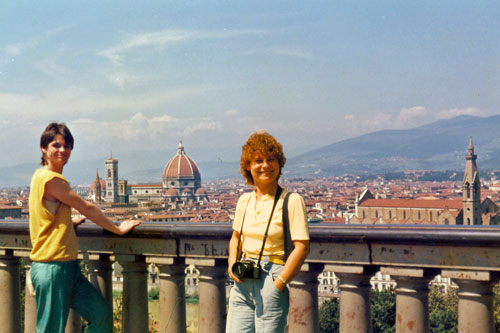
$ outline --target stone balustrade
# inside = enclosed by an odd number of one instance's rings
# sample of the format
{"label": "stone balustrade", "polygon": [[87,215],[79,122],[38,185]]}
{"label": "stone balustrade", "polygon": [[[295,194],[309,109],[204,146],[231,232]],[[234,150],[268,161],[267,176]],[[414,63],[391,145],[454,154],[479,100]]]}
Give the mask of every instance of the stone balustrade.
{"label": "stone balustrade", "polygon": [[[311,225],[311,251],[300,273],[290,284],[291,303],[289,317],[289,332],[318,332],[318,276],[324,269],[334,272],[340,279],[340,331],[346,333],[371,332],[369,289],[371,277],[378,271],[391,276],[396,282],[396,332],[429,332],[428,291],[429,281],[438,274],[452,279],[459,287],[459,332],[494,333],[492,287],[500,278],[500,228],[492,227],[364,225],[339,225],[331,226]],[[112,298],[112,263],[116,260],[123,268],[123,332],[147,332],[148,321],[147,267],[152,262],[158,267],[160,296],[159,307],[160,332],[186,332],[186,316],[184,282],[186,265],[195,264],[199,271],[199,332],[224,332],[226,311],[226,299],[225,290],[228,248],[231,229],[229,224],[215,223],[211,224],[167,223],[160,225],[143,224],[124,237],[116,236],[90,223],[77,226],[81,256],[89,268],[89,278],[107,300]],[[20,332],[20,298],[19,259],[28,257],[30,246],[27,221],[0,221],[0,321],[3,333]],[[33,332],[36,312],[33,291],[27,278],[25,308],[25,332]],[[66,332],[75,332],[80,318],[71,313]],[[29,275],[29,260],[25,266]]]}

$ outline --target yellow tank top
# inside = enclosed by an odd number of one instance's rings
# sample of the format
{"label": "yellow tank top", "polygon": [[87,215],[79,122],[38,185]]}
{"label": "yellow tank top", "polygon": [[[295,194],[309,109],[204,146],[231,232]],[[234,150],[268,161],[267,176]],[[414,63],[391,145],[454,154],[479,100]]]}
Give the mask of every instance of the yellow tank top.
{"label": "yellow tank top", "polygon": [[36,170],[31,180],[29,202],[29,215],[30,237],[32,245],[32,250],[30,256],[31,260],[40,262],[77,260],[78,251],[78,244],[71,217],[71,208],[62,202],[54,216],[43,204],[43,199],[46,183],[55,178],[59,178],[67,182],[66,178],[60,174],[43,168]]}

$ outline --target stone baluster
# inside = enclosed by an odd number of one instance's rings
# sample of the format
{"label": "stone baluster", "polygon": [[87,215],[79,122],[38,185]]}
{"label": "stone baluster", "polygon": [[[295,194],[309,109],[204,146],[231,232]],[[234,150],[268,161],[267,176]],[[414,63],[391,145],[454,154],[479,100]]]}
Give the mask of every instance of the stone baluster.
{"label": "stone baluster", "polygon": [[186,333],[186,317],[185,288],[184,284],[185,278],[185,270],[186,266],[183,258],[167,258],[155,257],[148,260],[148,261],[155,264],[159,270],[159,311],[160,315],[159,322],[159,332],[172,333]]}
{"label": "stone baluster", "polygon": [[25,285],[25,296],[24,327],[24,333],[36,333],[36,316],[37,312],[35,292],[31,280],[31,261],[27,257],[25,260],[25,274],[26,278]]}
{"label": "stone baluster", "polygon": [[89,273],[89,279],[92,284],[101,294],[108,302],[109,309],[111,314],[113,312],[112,283],[112,262],[109,254],[99,254],[97,255],[90,255],[86,263],[88,267]]}
{"label": "stone baluster", "polygon": [[123,295],[122,330],[125,333],[148,332],[148,301],[147,278],[147,267],[144,256],[138,255],[116,255],[116,259],[123,268]]}
{"label": "stone baluster", "polygon": [[396,333],[405,333],[409,332],[416,333],[428,333],[430,330],[428,304],[429,283],[438,272],[433,270],[416,269],[392,267],[381,267],[381,273],[388,275],[395,280],[397,285],[395,290],[396,294]]}
{"label": "stone baluster", "polygon": [[461,271],[443,270],[442,276],[451,278],[459,287],[458,294],[459,299],[458,308],[458,332],[492,333],[495,332],[495,327],[493,313],[493,287],[500,277],[498,273],[494,273],[483,271]]}
{"label": "stone baluster", "polygon": [[307,263],[302,266],[301,270],[289,284],[290,290],[290,306],[288,318],[288,333],[319,332],[318,289],[318,275],[323,271],[324,265],[322,264],[313,264]]}
{"label": "stone baluster", "polygon": [[223,333],[225,329],[226,306],[225,287],[227,264],[227,259],[187,259],[186,264],[194,264],[200,272],[199,279],[199,315],[198,324],[199,332]]}
{"label": "stone baluster", "polygon": [[0,322],[2,326],[2,332],[11,333],[17,333],[21,331],[20,306],[20,285],[19,262],[19,258],[15,257],[12,250],[0,250]]}
{"label": "stone baluster", "polygon": [[340,333],[361,333],[372,332],[370,313],[370,303],[369,294],[371,287],[370,280],[377,270],[376,267],[368,266],[328,266],[334,271],[336,276],[340,279]]}

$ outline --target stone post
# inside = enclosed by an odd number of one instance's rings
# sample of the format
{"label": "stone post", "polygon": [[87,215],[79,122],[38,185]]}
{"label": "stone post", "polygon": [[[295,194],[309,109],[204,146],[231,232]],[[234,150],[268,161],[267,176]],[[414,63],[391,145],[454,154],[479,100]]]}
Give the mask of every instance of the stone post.
{"label": "stone post", "polygon": [[290,306],[288,318],[288,333],[304,333],[309,332],[313,333],[319,331],[318,291],[318,276],[323,270],[324,264],[317,264],[307,263],[302,265],[301,271],[297,275],[289,284],[290,290]]}
{"label": "stone post", "polygon": [[26,275],[25,288],[25,297],[24,328],[24,333],[36,333],[36,316],[37,312],[35,292],[32,284],[31,277],[31,261],[28,257],[25,260],[25,271]]}
{"label": "stone post", "polygon": [[161,314],[159,320],[159,332],[172,333],[186,333],[186,317],[185,288],[184,284],[185,278],[185,270],[186,266],[183,258],[157,258],[150,258],[150,262],[154,263],[159,268],[159,313]]}
{"label": "stone post", "polygon": [[90,255],[86,263],[88,265],[89,273],[89,279],[92,284],[101,294],[107,301],[111,314],[113,311],[112,284],[112,263],[110,260],[110,254],[100,254],[98,255]]}
{"label": "stone post", "polygon": [[226,304],[225,287],[227,263],[227,259],[200,259],[198,260],[190,260],[186,262],[189,264],[194,264],[200,272],[199,281],[199,309],[198,332],[223,333],[225,330]]}
{"label": "stone post", "polygon": [[138,255],[116,255],[116,259],[123,268],[123,296],[122,331],[125,333],[148,332],[148,301],[147,278],[147,267],[144,256]]}
{"label": "stone post", "polygon": [[458,295],[459,299],[458,310],[458,331],[461,332],[487,333],[491,333],[495,332],[495,327],[493,313],[493,286],[498,280],[499,276],[490,272],[454,271],[450,271],[446,270],[441,274],[445,277],[450,277],[459,286]]}
{"label": "stone post", "polygon": [[9,333],[20,333],[21,329],[20,308],[20,286],[19,263],[19,258],[13,256],[13,250],[0,250],[0,323],[2,332]]}
{"label": "stone post", "polygon": [[430,332],[429,320],[428,301],[429,283],[438,272],[432,271],[427,271],[423,269],[400,268],[394,267],[381,267],[381,273],[389,275],[396,281],[397,285],[395,290],[396,294],[396,333],[426,333]]}
{"label": "stone post", "polygon": [[336,275],[340,280],[340,333],[363,333],[372,332],[370,313],[370,305],[369,292],[371,288],[370,280],[376,271],[376,267],[352,266],[331,266]]}

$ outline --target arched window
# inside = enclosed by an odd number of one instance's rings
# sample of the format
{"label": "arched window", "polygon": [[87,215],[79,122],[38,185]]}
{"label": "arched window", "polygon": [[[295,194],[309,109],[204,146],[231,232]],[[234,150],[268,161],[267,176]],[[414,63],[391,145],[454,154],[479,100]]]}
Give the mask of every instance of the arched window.
{"label": "arched window", "polygon": [[465,184],[466,194],[466,198],[470,198],[470,185],[467,181]]}
{"label": "arched window", "polygon": [[406,211],[403,211],[403,219],[406,219]]}
{"label": "arched window", "polygon": [[432,214],[432,211],[429,213],[430,217],[431,222],[433,218]]}
{"label": "arched window", "polygon": [[363,211],[363,214],[362,215],[364,219],[366,217],[366,213],[364,209]]}
{"label": "arched window", "polygon": [[392,219],[392,211],[389,211],[389,219]]}
{"label": "arched window", "polygon": [[378,210],[376,210],[375,215],[377,219],[378,217]]}
{"label": "arched window", "polygon": [[449,220],[447,219],[445,219],[444,222],[445,225],[449,225]]}
{"label": "arched window", "polygon": [[421,217],[421,213],[419,210],[418,214],[418,218],[420,221]]}
{"label": "arched window", "polygon": [[470,218],[467,218],[467,225],[468,225],[472,224],[470,222]]}

